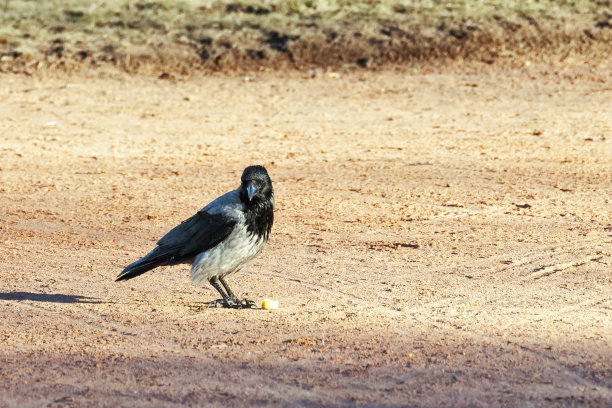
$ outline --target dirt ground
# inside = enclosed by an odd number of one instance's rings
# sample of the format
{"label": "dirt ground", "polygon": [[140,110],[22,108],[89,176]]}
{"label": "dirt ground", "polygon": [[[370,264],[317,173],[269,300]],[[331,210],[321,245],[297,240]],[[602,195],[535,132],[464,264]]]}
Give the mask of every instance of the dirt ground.
{"label": "dirt ground", "polygon": [[[68,75],[0,75],[0,312],[0,405],[10,407],[69,406],[498,406],[612,406],[612,69],[575,62],[564,66],[530,65],[517,69],[476,66],[434,71],[346,73],[310,77],[305,73],[259,73],[250,77],[219,75],[165,80],[101,70]],[[206,302],[219,298],[213,288],[192,286],[187,265],[159,269],[127,282],[113,282],[123,267],[149,251],[163,234],[223,192],[237,187],[242,169],[249,164],[265,164],[275,184],[277,208],[271,240],[258,259],[228,281],[238,294],[258,301],[269,296],[280,301],[278,311],[207,309]]]}

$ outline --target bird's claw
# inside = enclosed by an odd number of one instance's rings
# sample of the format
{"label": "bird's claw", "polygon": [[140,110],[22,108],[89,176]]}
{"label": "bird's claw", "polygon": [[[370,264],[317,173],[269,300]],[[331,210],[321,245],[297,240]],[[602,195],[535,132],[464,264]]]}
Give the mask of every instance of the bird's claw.
{"label": "bird's claw", "polygon": [[227,303],[222,299],[218,299],[210,302],[208,302],[208,306],[211,308],[223,308],[228,307]]}
{"label": "bird's claw", "polygon": [[247,299],[229,299],[229,302],[223,299],[218,299],[209,303],[210,307],[215,308],[227,308],[242,309],[251,308],[255,307],[255,302],[251,300]]}
{"label": "bird's claw", "polygon": [[232,299],[230,299],[231,303],[226,307],[229,307],[239,309],[248,308],[252,308],[255,306],[255,302],[246,298],[241,300],[236,298]]}
{"label": "bird's claw", "polygon": [[251,308],[255,307],[255,303],[253,300],[247,299],[246,298],[241,301],[242,308]]}

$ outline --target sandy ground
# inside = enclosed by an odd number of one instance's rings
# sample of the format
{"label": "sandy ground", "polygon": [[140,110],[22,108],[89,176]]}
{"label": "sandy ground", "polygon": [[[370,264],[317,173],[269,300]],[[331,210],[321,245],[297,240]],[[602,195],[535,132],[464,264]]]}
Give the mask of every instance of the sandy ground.
{"label": "sandy ground", "polygon": [[[0,314],[0,405],[9,407],[70,406],[499,406],[612,406],[612,70],[577,65],[564,67],[534,66],[516,70],[465,68],[461,72],[357,73],[311,78],[298,73],[262,73],[253,77],[215,76],[165,80],[100,71],[35,77],[0,75]],[[276,311],[211,309],[205,303],[219,297],[213,288],[192,286],[187,266],[165,267],[128,282],[113,282],[123,267],[146,253],[165,232],[222,193],[237,187],[243,167],[257,163],[267,166],[277,193],[276,223],[268,246],[249,267],[228,279],[237,294],[254,299],[277,298],[281,307]]]}

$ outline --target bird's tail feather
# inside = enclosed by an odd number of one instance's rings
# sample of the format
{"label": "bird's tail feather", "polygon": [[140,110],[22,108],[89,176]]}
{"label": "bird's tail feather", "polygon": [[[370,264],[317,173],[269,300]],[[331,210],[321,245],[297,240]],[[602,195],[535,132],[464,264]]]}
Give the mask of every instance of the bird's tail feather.
{"label": "bird's tail feather", "polygon": [[164,265],[168,260],[167,254],[161,253],[156,247],[152,252],[140,259],[127,266],[119,275],[116,280],[117,281],[128,280],[136,277],[158,266]]}

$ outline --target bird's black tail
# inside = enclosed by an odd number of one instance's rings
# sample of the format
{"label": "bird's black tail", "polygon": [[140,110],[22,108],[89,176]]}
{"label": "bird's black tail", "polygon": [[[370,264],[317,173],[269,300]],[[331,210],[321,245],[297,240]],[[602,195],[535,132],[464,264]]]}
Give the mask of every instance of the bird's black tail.
{"label": "bird's black tail", "polygon": [[128,280],[136,277],[158,266],[167,264],[168,258],[167,254],[160,253],[159,248],[157,248],[142,258],[127,266],[119,275],[116,279],[116,281]]}

